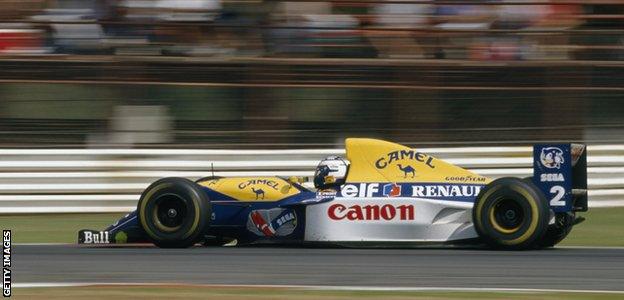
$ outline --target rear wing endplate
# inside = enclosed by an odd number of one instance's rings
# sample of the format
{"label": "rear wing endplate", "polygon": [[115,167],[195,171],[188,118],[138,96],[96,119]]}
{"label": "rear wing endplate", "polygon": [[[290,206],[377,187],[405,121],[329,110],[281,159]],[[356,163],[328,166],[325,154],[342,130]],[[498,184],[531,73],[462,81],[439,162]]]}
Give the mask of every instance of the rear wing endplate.
{"label": "rear wing endplate", "polygon": [[533,153],[533,168],[534,172],[533,181],[538,188],[546,195],[551,209],[555,212],[584,211],[588,211],[587,182],[587,159],[586,146],[582,144],[538,144],[534,146]]}

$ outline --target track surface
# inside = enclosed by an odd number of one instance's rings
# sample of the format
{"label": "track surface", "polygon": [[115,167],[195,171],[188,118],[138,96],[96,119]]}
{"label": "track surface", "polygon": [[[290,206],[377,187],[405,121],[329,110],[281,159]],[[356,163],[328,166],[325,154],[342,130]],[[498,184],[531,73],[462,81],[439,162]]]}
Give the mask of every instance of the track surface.
{"label": "track surface", "polygon": [[212,284],[313,285],[352,286],[526,288],[624,290],[624,249],[555,249],[538,251],[508,252],[468,249],[325,249],[303,248],[203,248],[181,249],[133,248],[88,248],[65,245],[16,245],[13,249],[13,274],[15,283],[43,282],[129,282],[137,283],[174,282]]}

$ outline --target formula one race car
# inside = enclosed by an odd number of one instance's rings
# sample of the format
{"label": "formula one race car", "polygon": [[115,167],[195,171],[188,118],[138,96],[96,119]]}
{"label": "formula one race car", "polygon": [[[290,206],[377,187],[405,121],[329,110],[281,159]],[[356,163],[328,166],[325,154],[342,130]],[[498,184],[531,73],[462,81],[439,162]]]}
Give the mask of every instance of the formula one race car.
{"label": "formula one race car", "polygon": [[492,180],[428,155],[398,144],[372,139],[348,138],[346,142],[346,159],[335,158],[328,163],[321,163],[316,171],[315,182],[320,189],[313,191],[302,186],[297,178],[263,177],[209,177],[193,181],[181,178],[164,178],[153,183],[142,193],[136,210],[103,231],[83,230],[79,232],[79,244],[151,242],[160,247],[188,247],[198,243],[206,245],[222,245],[234,240],[238,245],[266,243],[328,244],[366,246],[415,245],[437,243],[476,243],[504,249],[527,249],[553,246],[565,238],[573,226],[583,220],[574,213],[587,210],[586,146],[578,144],[534,145],[533,177],[521,179],[509,177]]}

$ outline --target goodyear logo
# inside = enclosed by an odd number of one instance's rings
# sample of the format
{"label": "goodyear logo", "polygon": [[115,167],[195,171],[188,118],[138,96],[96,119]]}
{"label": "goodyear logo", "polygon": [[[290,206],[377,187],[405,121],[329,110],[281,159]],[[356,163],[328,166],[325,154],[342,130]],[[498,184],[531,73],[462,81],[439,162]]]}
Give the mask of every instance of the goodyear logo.
{"label": "goodyear logo", "polygon": [[[401,150],[387,153],[386,155],[376,160],[375,165],[376,169],[383,169],[397,161],[410,160],[414,161],[418,163],[423,164],[427,166],[432,169],[436,168],[433,163],[434,158],[428,155],[423,153],[410,150]],[[410,169],[406,171],[411,171]]]}
{"label": "goodyear logo", "polygon": [[468,175],[464,176],[449,176],[445,177],[445,180],[448,181],[469,182],[475,182],[479,183],[487,181],[487,178],[485,177],[471,175]]}

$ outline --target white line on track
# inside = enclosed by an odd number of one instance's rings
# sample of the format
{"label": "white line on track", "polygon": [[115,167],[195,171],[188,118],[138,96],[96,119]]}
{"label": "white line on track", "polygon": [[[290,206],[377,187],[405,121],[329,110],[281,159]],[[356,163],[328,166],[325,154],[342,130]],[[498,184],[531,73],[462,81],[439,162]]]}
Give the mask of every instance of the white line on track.
{"label": "white line on track", "polygon": [[[557,246],[554,248],[568,249],[599,250],[624,250],[624,246]],[[80,244],[74,243],[12,243],[12,245],[19,246],[59,246],[63,245],[68,246],[81,246]],[[124,245],[128,246],[129,244],[101,244],[98,246],[105,247],[109,247],[114,248],[119,245]],[[149,245],[147,244],[132,244],[135,245]],[[89,246],[88,244],[84,246]],[[452,247],[448,249],[453,249]]]}
{"label": "white line on track", "polygon": [[620,246],[556,246],[556,248],[571,249],[578,249],[597,250],[624,250],[624,247]]}
{"label": "white line on track", "polygon": [[13,246],[54,246],[65,245],[69,246],[73,245],[77,245],[79,244],[67,243],[12,243]]}
{"label": "white line on track", "polygon": [[330,290],[337,291],[393,291],[416,292],[434,292],[438,291],[443,292],[502,292],[525,293],[589,293],[612,294],[624,294],[624,291],[612,290],[588,290],[544,289],[522,288],[494,288],[482,287],[474,288],[452,287],[395,287],[373,286],[333,286],[311,285],[272,285],[250,284],[195,284],[173,283],[139,283],[97,282],[91,283],[69,282],[34,282],[30,283],[14,283],[13,288],[36,288],[61,287],[108,286],[106,285],[123,286],[135,286],[139,285],[158,286],[179,286],[217,288],[268,288],[291,289],[322,290],[326,291]]}
{"label": "white line on track", "polygon": [[59,287],[75,287],[98,286],[105,286],[109,285],[116,286],[181,286],[196,287],[219,288],[268,288],[291,289],[325,290],[344,291],[412,291],[416,292],[420,291],[461,292],[505,292],[528,293],[591,293],[614,294],[624,294],[624,290],[600,290],[560,289],[511,288],[496,288],[480,287],[474,288],[452,287],[402,287],[348,286],[331,286],[309,285],[266,285],[222,284],[194,284],[172,283],[80,283],[62,282],[58,283],[44,282],[35,282],[33,283],[15,283],[11,285],[15,288],[36,288]]}

